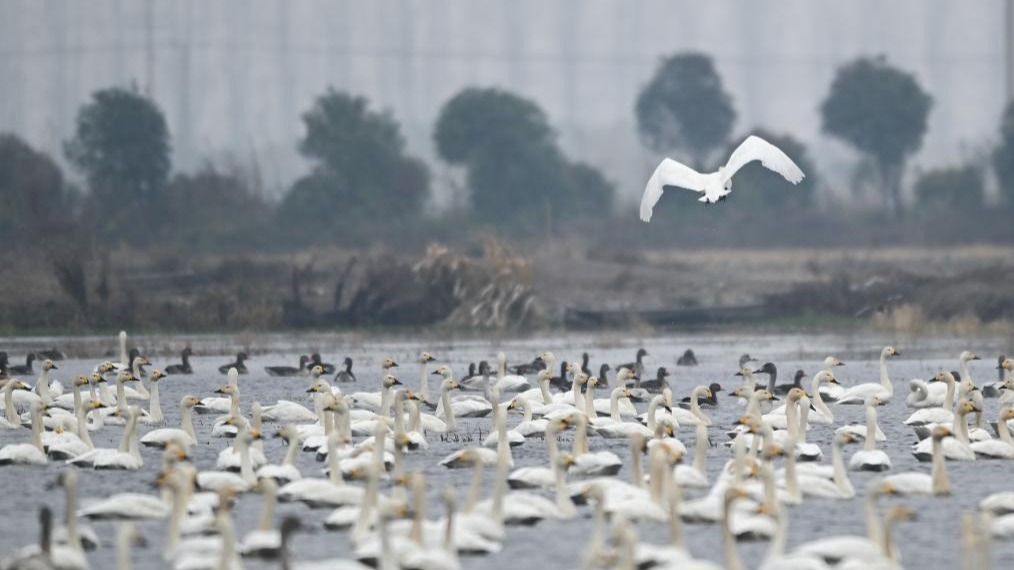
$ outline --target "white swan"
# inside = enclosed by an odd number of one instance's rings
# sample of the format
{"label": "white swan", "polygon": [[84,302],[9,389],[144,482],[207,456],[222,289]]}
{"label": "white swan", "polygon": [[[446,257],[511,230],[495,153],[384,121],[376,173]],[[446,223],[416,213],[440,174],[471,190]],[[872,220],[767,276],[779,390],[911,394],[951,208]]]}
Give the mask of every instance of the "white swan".
{"label": "white swan", "polygon": [[[956,389],[956,382],[953,375],[946,371],[938,371],[933,378],[939,383],[931,385],[940,385],[945,387],[945,391],[939,403],[928,404],[910,415],[903,423],[909,426],[922,426],[933,423],[940,423],[953,422],[954,418],[953,408]],[[930,401],[929,397],[923,401]],[[938,401],[933,397],[933,402]]]}
{"label": "white swan", "polygon": [[677,186],[703,194],[698,200],[704,204],[715,203],[723,199],[731,192],[733,175],[748,163],[758,160],[767,168],[781,175],[792,184],[798,184],[805,176],[796,164],[782,151],[770,143],[755,135],[750,135],[734,151],[725,165],[719,167],[717,172],[703,174],[670,158],[663,159],[654,172],[645,187],[640,206],[640,217],[642,221],[649,222],[652,216],[653,208],[661,197],[665,186]]}
{"label": "white swan", "polygon": [[[967,415],[979,408],[969,400],[962,398],[955,406],[955,419],[951,428],[955,437],[945,440],[942,445],[942,451],[943,457],[949,460],[972,461],[976,459],[975,453],[971,448],[968,434]],[[933,456],[933,442],[928,438],[918,442],[913,447],[913,455],[921,461],[930,461]]]}
{"label": "white swan", "polygon": [[800,545],[794,549],[793,553],[802,555],[817,556],[829,563],[836,564],[840,561],[853,558],[859,558],[875,562],[881,559],[880,548],[883,536],[883,527],[878,512],[878,500],[883,495],[892,493],[890,486],[885,484],[882,479],[875,479],[868,485],[864,501],[864,507],[867,536],[838,535],[826,536],[812,540]]}
{"label": "white swan", "polygon": [[539,466],[522,467],[510,472],[507,481],[509,486],[513,489],[527,489],[538,488],[547,489],[555,485],[555,477],[554,466],[559,456],[557,434],[568,427],[564,420],[542,420],[547,423],[545,433],[545,439],[549,463],[549,467]]}
{"label": "white swan", "polygon": [[243,556],[250,556],[272,558],[278,556],[281,546],[281,536],[280,531],[272,527],[272,520],[276,506],[278,485],[272,477],[259,479],[255,489],[263,495],[263,500],[257,527],[246,534],[237,546],[238,552]]}
{"label": "white swan", "polygon": [[14,464],[37,465],[47,465],[48,459],[42,444],[42,431],[43,427],[42,414],[43,404],[37,403],[32,405],[30,409],[32,434],[30,443],[8,444],[0,449],[0,466]]}
{"label": "white swan", "polygon": [[616,454],[610,451],[588,452],[588,419],[584,413],[574,412],[563,418],[566,424],[575,426],[576,434],[573,449],[573,463],[570,467],[570,472],[575,478],[615,475],[622,468],[622,462]]}
{"label": "white swan", "polygon": [[234,449],[239,458],[240,465],[239,474],[226,470],[206,471],[198,472],[196,480],[197,486],[201,489],[219,492],[225,489],[230,489],[237,492],[244,492],[250,490],[256,482],[256,478],[251,460],[250,449],[254,439],[259,438],[260,434],[253,430],[247,429],[245,425],[241,424],[240,430],[235,439]]}
{"label": "white swan", "polygon": [[117,449],[105,448],[96,448],[66,461],[66,463],[78,466],[91,467],[95,469],[116,469],[137,470],[143,466],[143,460],[139,452],[136,432],[138,419],[142,411],[136,406],[130,406],[127,410],[127,425]]}
{"label": "white swan", "polygon": [[864,383],[846,389],[836,403],[840,405],[847,404],[864,404],[866,397],[872,394],[877,394],[883,403],[890,401],[894,394],[894,389],[888,374],[886,363],[887,358],[901,355],[894,347],[887,346],[881,351],[879,367],[879,374],[880,378],[878,383]]}
{"label": "white swan", "polygon": [[18,414],[14,404],[13,392],[16,390],[26,391],[30,390],[30,386],[20,380],[12,379],[5,384],[2,389],[4,401],[5,417],[0,419],[0,429],[17,429],[21,427],[22,423],[20,414]]}
{"label": "white swan", "polygon": [[[833,384],[825,384],[821,386],[820,391],[822,399],[831,402],[837,401],[846,390],[841,384],[837,382]],[[822,363],[825,368],[822,369],[833,373],[835,367],[844,366],[844,362],[833,356],[827,356]]]}
{"label": "white swan", "polygon": [[[811,403],[814,409],[809,414],[808,420],[810,423],[829,424],[834,424],[834,415],[830,408],[825,404],[820,388],[826,384],[834,385],[839,383],[831,371],[822,370],[813,377],[811,384],[811,391],[808,393],[813,395]],[[786,405],[784,404],[773,409],[769,413],[764,416],[766,421],[775,416],[785,414]],[[778,427],[776,424],[772,427]]]}
{"label": "white swan", "polygon": [[[978,457],[987,458],[1014,459],[1014,439],[1011,435],[1009,430],[1005,429],[998,429],[998,439],[992,439],[984,441],[978,441],[970,443],[970,448],[975,452]],[[1005,407],[1001,412],[999,418],[999,424],[1002,428],[1008,420],[1014,419],[1014,408],[1010,407]]]}
{"label": "white swan", "polygon": [[[805,473],[796,473],[795,464],[795,458],[791,457],[786,452],[785,487],[790,497],[795,497],[799,495],[830,499],[850,499],[855,496],[855,491],[845,469],[843,454],[843,446],[857,441],[852,435],[847,433],[835,434],[832,446],[832,464],[833,476],[830,480],[824,477],[812,475]],[[788,444],[785,449],[792,449]]]}
{"label": "white swan", "polygon": [[342,478],[342,472],[336,450],[341,436],[334,430],[327,438],[327,460],[329,467],[327,479],[315,478],[304,478],[292,481],[282,486],[278,491],[278,498],[284,502],[301,502],[312,508],[332,508],[347,505],[356,505],[362,502],[364,495],[364,488],[345,484]]}
{"label": "white swan", "polygon": [[[238,395],[233,398],[231,390],[223,390],[224,387],[215,391],[219,394],[225,394],[229,397],[213,397],[203,398],[198,406],[195,406],[194,411],[199,414],[216,413],[226,414],[231,413],[234,408],[238,406]],[[227,373],[227,385],[238,387],[238,380],[239,372],[234,368],[230,368]]]}
{"label": "white swan", "polygon": [[523,420],[516,426],[514,430],[526,438],[529,437],[544,436],[549,424],[549,420],[543,419],[533,419],[533,406],[522,393],[511,400],[508,406],[507,410],[513,410],[520,406],[523,411]]}
{"label": "white swan", "polygon": [[425,402],[430,402],[429,383],[429,375],[427,369],[427,364],[436,360],[433,355],[428,352],[423,351],[420,355],[419,359],[421,372],[419,387],[419,397]]}
{"label": "white swan", "polygon": [[932,466],[930,475],[919,472],[907,472],[891,475],[884,479],[884,483],[888,486],[886,490],[891,493],[902,494],[922,494],[947,495],[951,493],[943,452],[943,439],[953,434],[951,430],[943,426],[938,426],[934,429],[930,440],[932,444]]}
{"label": "white swan", "polygon": [[287,452],[281,464],[276,465],[272,464],[268,464],[261,467],[256,471],[256,475],[259,479],[270,478],[280,482],[285,483],[302,479],[302,476],[295,464],[296,456],[300,448],[300,444],[296,427],[290,424],[286,424],[278,429],[276,436],[284,439],[287,443]]}
{"label": "white swan", "polygon": [[531,385],[525,376],[519,375],[506,375],[506,357],[505,353],[501,351],[497,356],[498,368],[497,379],[494,385],[501,393],[506,392],[521,392],[530,389]]}
{"label": "white swan", "polygon": [[[849,470],[873,471],[878,472],[891,469],[891,460],[886,452],[877,448],[875,437],[865,437],[864,449],[855,452],[849,461]],[[873,394],[868,397],[865,406],[866,427],[865,434],[874,433],[878,430],[877,423],[877,407],[879,403],[879,396]],[[835,433],[849,433],[838,430]]]}
{"label": "white swan", "polygon": [[[196,432],[193,423],[192,415],[194,407],[201,402],[196,396],[188,395],[181,398],[180,409],[180,428],[161,428],[150,431],[140,438],[140,443],[145,446],[162,448],[171,442],[186,447],[197,445],[198,441]],[[156,392],[153,384],[152,394],[154,399]]]}

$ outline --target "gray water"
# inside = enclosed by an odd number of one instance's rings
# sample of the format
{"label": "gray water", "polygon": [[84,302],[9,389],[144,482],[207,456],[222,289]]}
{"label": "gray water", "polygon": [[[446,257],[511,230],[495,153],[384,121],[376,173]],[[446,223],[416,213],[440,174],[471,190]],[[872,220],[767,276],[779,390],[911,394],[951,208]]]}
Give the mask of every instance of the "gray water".
{"label": "gray water", "polygon": [[[305,400],[305,378],[272,378],[263,373],[263,365],[294,364],[300,351],[319,350],[330,363],[352,355],[359,383],[344,390],[379,390],[379,362],[390,355],[400,363],[399,378],[413,389],[419,380],[418,352],[427,350],[462,374],[471,360],[492,359],[503,349],[512,363],[531,360],[538,351],[553,350],[558,360],[579,360],[582,350],[591,353],[593,371],[603,362],[614,364],[630,361],[638,345],[648,348],[647,368],[665,365],[675,372],[672,381],[677,397],[686,396],[695,385],[719,381],[727,390],[737,385],[737,358],[745,351],[761,361],[772,360],[780,367],[780,383],[790,381],[793,372],[801,367],[812,377],[825,355],[834,354],[847,363],[835,372],[845,386],[877,380],[877,357],[885,343],[897,347],[903,355],[890,361],[889,370],[897,391],[895,399],[880,409],[880,422],[889,439],[884,447],[893,459],[893,473],[913,470],[929,472],[929,465],[917,462],[908,450],[915,437],[901,422],[911,412],[904,403],[909,377],[928,377],[940,368],[954,369],[961,349],[974,349],[984,360],[972,363],[972,375],[979,384],[995,380],[995,355],[1010,349],[1007,339],[890,338],[879,335],[743,335],[709,334],[663,337],[612,334],[531,339],[447,340],[377,339],[321,335],[298,337],[275,335],[245,337],[131,338],[130,343],[153,355],[189,341],[201,356],[192,358],[195,375],[169,377],[160,383],[162,405],[168,426],[178,426],[178,402],[184,394],[208,395],[226,380],[216,369],[231,357],[210,355],[242,346],[251,350],[250,373],[240,379],[243,409],[256,400],[267,406],[280,398]],[[952,568],[961,566],[958,518],[991,492],[1014,489],[1012,461],[947,462],[954,494],[949,497],[904,497],[884,502],[903,502],[918,512],[918,520],[900,524],[895,537],[907,568]],[[510,528],[501,553],[462,559],[462,567],[474,569],[516,566],[522,561],[544,568],[577,568],[591,531],[591,508],[584,506],[573,520],[544,522],[532,528]],[[0,502],[4,523],[0,529],[0,554],[37,540],[36,510],[45,503],[53,507],[56,517],[64,516],[63,492],[46,488],[66,466],[54,461],[45,467],[10,466],[0,469]],[[860,497],[846,501],[806,499],[802,505],[790,507],[789,547],[827,534],[865,534],[861,497],[872,474],[849,472]],[[433,433],[428,450],[409,453],[407,469],[425,473],[429,488],[428,517],[440,516],[438,497],[447,484],[457,488],[462,501],[471,473],[466,470],[447,470],[437,464],[440,458],[466,445],[477,445],[491,428],[489,419],[463,419],[457,442],[444,442]],[[329,510],[313,510],[297,504],[280,504],[275,520],[294,514],[305,526],[292,543],[296,560],[313,560],[351,555],[347,533],[326,531],[321,524]],[[91,371],[102,355],[116,351],[116,339],[92,338],[75,339],[8,339],[2,343],[14,360],[30,347],[67,346],[78,358],[62,361],[53,378],[63,381]],[[81,470],[81,500],[125,492],[157,493],[151,485],[160,464],[159,450],[141,449],[146,465],[139,472]],[[148,548],[134,551],[135,569],[166,568],[161,555],[166,526],[164,522],[138,523],[149,542]],[[194,416],[200,442],[191,459],[202,469],[213,469],[218,452],[233,442],[210,438],[212,416]],[[687,546],[697,556],[721,561],[720,534],[716,526],[686,525]],[[115,522],[90,523],[104,540],[104,546],[88,555],[93,568],[115,567]],[[714,444],[726,440],[724,433],[741,411],[732,398],[721,396],[720,408],[708,411],[715,421],[709,433]],[[254,493],[241,496],[233,510],[240,536],[256,526],[261,499]],[[515,467],[546,464],[546,447],[540,438],[513,449]],[[669,533],[666,525],[642,523],[636,528],[641,541],[664,543]],[[994,568],[1014,568],[1014,543],[994,542]],[[832,406],[837,425],[862,421],[862,406]],[[814,425],[807,438],[823,447],[828,462],[833,426]],[[591,437],[592,450],[610,449],[623,458],[629,457],[626,441]],[[768,543],[749,543],[738,546],[748,566],[758,565]],[[711,482],[731,452],[722,446],[710,449],[708,469]],[[123,428],[113,426],[93,435],[96,446],[116,447]],[[280,462],[285,452],[283,440],[266,437],[263,444],[269,461]],[[321,464],[305,452],[296,463],[305,477],[320,476]],[[675,359],[688,347],[694,348],[702,365],[694,368],[674,367]],[[28,430],[0,432],[0,445],[28,440]],[[693,454],[694,429],[685,427],[678,434]],[[996,400],[986,400],[986,420],[994,420],[999,408]],[[248,559],[247,568],[275,568],[278,564]],[[152,357],[157,368],[177,361],[178,357]],[[562,438],[564,449],[572,442],[572,432]],[[491,487],[491,470],[483,483],[487,493]],[[520,415],[510,415],[509,426],[520,421]],[[688,500],[702,494],[695,490],[686,492]],[[265,424],[265,436],[273,434],[274,426]],[[858,448],[846,448],[846,458]],[[618,476],[629,478],[626,467]]]}

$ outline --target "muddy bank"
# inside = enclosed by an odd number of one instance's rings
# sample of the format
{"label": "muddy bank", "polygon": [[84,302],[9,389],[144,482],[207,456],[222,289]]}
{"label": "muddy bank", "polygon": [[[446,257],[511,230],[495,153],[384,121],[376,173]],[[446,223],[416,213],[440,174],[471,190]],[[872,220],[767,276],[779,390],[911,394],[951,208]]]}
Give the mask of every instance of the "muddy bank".
{"label": "muddy bank", "polygon": [[57,271],[49,257],[27,249],[0,255],[7,278],[0,280],[0,332],[11,335],[32,332],[62,333],[129,328],[151,331],[188,331],[314,329],[356,329],[397,326],[529,330],[562,328],[567,310],[608,311],[618,314],[626,327],[645,323],[636,316],[643,311],[672,311],[715,316],[715,323],[825,317],[887,327],[918,327],[941,321],[988,323],[1014,321],[1014,289],[1007,285],[1014,276],[1014,247],[925,248],[625,251],[560,244],[533,251],[517,250],[493,240],[483,240],[464,252],[435,245],[419,256],[391,251],[308,250],[295,254],[215,255],[122,251],[84,258],[78,271]]}

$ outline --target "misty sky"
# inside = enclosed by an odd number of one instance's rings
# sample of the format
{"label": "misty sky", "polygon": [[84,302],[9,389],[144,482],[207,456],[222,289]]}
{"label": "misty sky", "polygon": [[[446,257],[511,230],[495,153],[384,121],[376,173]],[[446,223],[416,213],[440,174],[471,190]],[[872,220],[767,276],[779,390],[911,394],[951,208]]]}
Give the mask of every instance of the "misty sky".
{"label": "misty sky", "polygon": [[[442,104],[466,85],[499,86],[536,99],[558,129],[565,147],[573,156],[598,164],[615,183],[623,200],[635,200],[658,157],[644,150],[636,135],[632,104],[663,55],[692,49],[712,54],[739,113],[736,134],[756,125],[805,139],[833,187],[842,185],[854,155],[819,133],[818,109],[837,65],[859,55],[886,54],[890,62],[913,72],[935,99],[924,149],[913,164],[918,168],[952,164],[981,155],[996,138],[1005,98],[1004,1],[771,0],[744,2],[697,2],[602,0],[360,1],[182,0],[155,3],[132,0],[65,1],[49,0],[0,0],[0,131],[15,131],[43,150],[62,156],[60,143],[71,134],[76,110],[96,88],[135,83],[151,93],[166,113],[172,133],[177,168],[188,169],[207,159],[257,163],[269,187],[278,190],[308,169],[294,149],[302,130],[299,116],[327,86],[367,96],[379,107],[390,108],[402,125],[412,152],[435,162],[430,140],[433,121]],[[438,202],[446,202],[449,195],[440,183],[445,167],[436,166]]]}

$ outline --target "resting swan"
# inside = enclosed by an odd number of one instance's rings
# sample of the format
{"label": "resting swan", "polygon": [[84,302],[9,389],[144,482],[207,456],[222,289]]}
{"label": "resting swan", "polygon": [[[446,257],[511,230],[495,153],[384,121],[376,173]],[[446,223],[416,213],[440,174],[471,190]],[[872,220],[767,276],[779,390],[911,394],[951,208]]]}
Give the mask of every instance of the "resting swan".
{"label": "resting swan", "polygon": [[952,435],[951,430],[944,426],[938,426],[934,429],[930,440],[932,444],[932,466],[930,475],[919,472],[907,472],[891,475],[884,479],[888,492],[900,494],[922,494],[947,495],[951,493],[943,452],[943,439]]}
{"label": "resting swan", "polygon": [[44,465],[48,463],[48,459],[42,444],[42,431],[43,427],[42,414],[43,404],[37,403],[32,405],[30,409],[31,419],[31,443],[8,444],[0,449],[0,465],[22,464],[33,465]]}
{"label": "resting swan", "polygon": [[198,441],[192,418],[193,408],[201,402],[196,396],[188,395],[182,398],[180,405],[180,428],[162,428],[150,431],[140,438],[140,443],[145,446],[163,448],[170,442],[186,447],[197,445]]}
{"label": "resting swan", "polygon": [[[1011,435],[1009,430],[1005,429],[998,429],[998,439],[994,439],[973,442],[969,445],[979,458],[1014,459],[1014,439]],[[1008,407],[1001,410],[998,423],[999,426],[1004,426],[1007,421],[1014,419],[1014,407]]]}
{"label": "resting swan", "polygon": [[[890,458],[886,452],[877,448],[875,437],[866,437],[863,450],[855,452],[849,462],[849,470],[873,471],[878,472],[887,470],[891,468]],[[878,430],[877,423],[877,412],[876,408],[879,404],[879,395],[873,394],[867,398],[865,406],[866,426],[865,433],[874,433]],[[843,433],[839,430],[835,433]]]}
{"label": "resting swan", "polygon": [[836,403],[840,405],[845,404],[864,404],[866,397],[872,394],[877,394],[884,403],[888,402],[894,395],[894,389],[888,374],[886,362],[887,358],[901,355],[899,351],[892,347],[888,346],[881,351],[879,367],[880,378],[879,383],[870,383],[860,384],[847,389],[842,394]]}

